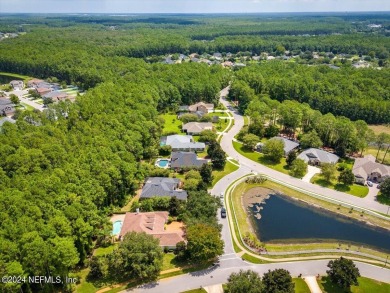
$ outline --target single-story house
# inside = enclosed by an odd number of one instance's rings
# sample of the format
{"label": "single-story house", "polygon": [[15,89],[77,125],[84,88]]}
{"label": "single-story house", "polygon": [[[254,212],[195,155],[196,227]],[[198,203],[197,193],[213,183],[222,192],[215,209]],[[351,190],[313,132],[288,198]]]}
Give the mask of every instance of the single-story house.
{"label": "single-story house", "polygon": [[37,87],[39,88],[35,88],[35,89],[40,96],[42,97],[47,94],[51,92],[52,90],[51,88],[43,87]]}
{"label": "single-story house", "polygon": [[[287,156],[289,153],[299,147],[299,143],[293,141],[282,137],[274,137],[269,140],[281,140],[284,144],[284,156]],[[261,152],[264,145],[263,143],[258,143],[255,148],[256,151]]]}
{"label": "single-story house", "polygon": [[176,178],[160,177],[148,177],[145,182],[140,197],[141,201],[143,199],[155,197],[157,196],[162,197],[167,196],[172,197],[176,197],[181,200],[186,200],[188,195],[186,191],[181,189],[182,184],[180,180]]}
{"label": "single-story house", "polygon": [[31,79],[33,80],[29,80],[27,83],[27,86],[30,88],[37,88],[39,84],[45,83],[43,82],[45,81],[38,79]]}
{"label": "single-story house", "polygon": [[198,152],[198,151],[202,152],[205,148],[205,144],[200,142],[196,142],[194,141],[192,136],[190,135],[172,135],[168,136],[163,136],[160,141],[160,146],[170,145],[172,149],[172,151],[193,151]]}
{"label": "single-story house", "polygon": [[13,116],[15,112],[15,106],[11,101],[10,99],[4,97],[0,97],[0,116]]}
{"label": "single-story house", "polygon": [[171,168],[177,170],[185,168],[199,168],[203,165],[208,163],[208,160],[204,159],[199,159],[196,154],[197,153],[191,152],[173,152],[171,155],[171,159],[170,164]]}
{"label": "single-story house", "polygon": [[133,213],[127,212],[122,224],[121,230],[119,234],[119,239],[123,239],[126,234],[130,232],[144,232],[147,234],[151,235],[155,238],[159,239],[160,245],[162,247],[170,249],[175,249],[178,242],[184,241],[184,233],[182,230],[170,231],[165,231],[165,225],[168,221],[169,212],[164,211],[160,211],[156,212],[145,212],[141,213],[137,212]]}
{"label": "single-story house", "polygon": [[189,106],[188,108],[189,112],[195,112],[200,111],[206,113],[208,113],[214,110],[214,104],[208,103],[210,104],[207,104],[203,102],[200,102]]}
{"label": "single-story house", "polygon": [[183,131],[190,135],[199,135],[202,131],[207,130],[213,130],[213,124],[209,122],[190,122],[183,125],[182,128]]}
{"label": "single-story house", "polygon": [[217,60],[221,60],[222,58],[222,54],[218,52],[217,52],[213,54],[213,57]]}
{"label": "single-story house", "polygon": [[367,180],[377,182],[379,183],[384,181],[385,179],[390,178],[390,167],[376,162],[376,158],[372,155],[368,155],[363,158],[357,158],[354,163],[352,171],[355,176],[355,182],[361,184],[365,184]]}
{"label": "single-story house", "polygon": [[62,101],[68,98],[68,94],[63,92],[57,91],[51,91],[53,92],[49,92],[43,95],[43,98],[48,98],[52,100],[54,102]]}
{"label": "single-story house", "polygon": [[12,80],[10,83],[10,87],[11,85],[13,89],[16,90],[22,90],[24,87],[24,82],[21,80]]}
{"label": "single-story house", "polygon": [[311,165],[320,165],[323,163],[332,163],[336,164],[340,157],[332,153],[327,152],[323,150],[314,148],[311,148],[304,151],[296,157],[303,160],[307,163]]}
{"label": "single-story house", "polygon": [[233,66],[233,62],[229,61],[226,61],[220,64],[224,67],[232,67]]}

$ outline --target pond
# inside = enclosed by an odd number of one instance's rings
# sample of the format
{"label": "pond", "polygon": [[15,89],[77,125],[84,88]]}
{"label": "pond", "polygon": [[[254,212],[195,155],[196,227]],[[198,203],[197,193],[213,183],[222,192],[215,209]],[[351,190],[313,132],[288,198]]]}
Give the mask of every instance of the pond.
{"label": "pond", "polygon": [[[252,216],[254,225],[259,237],[262,242],[271,242],[275,243],[284,242],[313,242],[317,241],[340,242],[367,247],[371,247],[379,249],[383,251],[390,252],[390,231],[381,228],[373,227],[365,223],[335,214],[292,199],[286,196],[276,195],[271,195],[262,206],[261,215],[261,219],[257,219]],[[251,208],[254,214],[258,212],[256,205]]]}

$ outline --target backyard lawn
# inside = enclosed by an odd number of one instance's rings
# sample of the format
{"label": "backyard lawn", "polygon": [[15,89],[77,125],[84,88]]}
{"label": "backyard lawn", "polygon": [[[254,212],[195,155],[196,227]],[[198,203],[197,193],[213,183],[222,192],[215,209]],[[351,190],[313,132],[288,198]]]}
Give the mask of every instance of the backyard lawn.
{"label": "backyard lawn", "polygon": [[220,171],[216,170],[212,171],[213,179],[212,185],[214,186],[220,179],[229,174],[237,170],[238,168],[237,166],[228,161],[226,161],[226,164],[224,169]]}
{"label": "backyard lawn", "polygon": [[[378,148],[374,146],[372,146],[368,148],[367,149],[364,153],[366,156],[366,154],[370,154],[376,157],[378,152]],[[379,152],[378,158],[378,162],[381,163],[384,157],[386,149],[384,148],[382,148]],[[388,153],[385,159],[384,163],[390,165],[390,153]]]}
{"label": "backyard lawn", "polygon": [[163,132],[166,133],[175,133],[180,134],[181,132],[181,130],[182,122],[178,119],[176,114],[163,114],[165,115],[160,115],[164,120],[165,121],[164,124]]}
{"label": "backyard lawn", "polygon": [[337,180],[332,180],[331,184],[324,179],[323,179],[321,175],[317,174],[311,179],[311,183],[313,183],[321,186],[324,187],[347,193],[355,196],[363,198],[364,197],[368,194],[369,190],[367,186],[357,185],[359,184],[354,184],[350,186],[348,186],[338,182]]}
{"label": "backyard lawn", "polygon": [[233,141],[233,145],[236,151],[247,158],[264,165],[277,171],[287,174],[289,173],[289,172],[287,168],[285,157],[281,159],[280,163],[277,164],[273,162],[268,159],[261,153],[256,152],[249,150],[246,149],[241,143]]}
{"label": "backyard lawn", "polygon": [[[358,277],[359,286],[351,286],[351,290],[347,292],[356,293],[364,293],[373,292],[382,293],[386,293],[390,292],[390,284],[381,282],[371,279],[363,277]],[[346,291],[335,285],[331,283],[328,277],[324,277],[318,282],[320,287],[324,293],[342,293],[346,292]]]}

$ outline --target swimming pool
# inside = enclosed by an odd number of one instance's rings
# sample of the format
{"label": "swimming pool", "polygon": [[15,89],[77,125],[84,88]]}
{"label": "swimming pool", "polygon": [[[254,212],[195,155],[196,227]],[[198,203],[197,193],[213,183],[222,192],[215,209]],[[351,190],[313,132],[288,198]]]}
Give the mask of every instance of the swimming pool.
{"label": "swimming pool", "polygon": [[122,226],[123,222],[119,220],[117,222],[116,220],[113,224],[113,228],[112,235],[118,235],[120,233]]}
{"label": "swimming pool", "polygon": [[169,160],[159,160],[158,162],[158,166],[162,168],[168,167],[167,166],[169,162]]}

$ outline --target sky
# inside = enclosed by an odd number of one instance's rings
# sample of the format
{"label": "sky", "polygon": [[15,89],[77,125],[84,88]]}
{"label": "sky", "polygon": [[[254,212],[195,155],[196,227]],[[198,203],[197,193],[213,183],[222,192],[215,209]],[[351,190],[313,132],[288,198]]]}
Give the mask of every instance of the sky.
{"label": "sky", "polygon": [[118,14],[123,13],[243,13],[247,12],[251,13],[272,12],[330,12],[337,11],[341,12],[354,11],[390,11],[390,0],[0,0],[0,13],[114,13]]}

